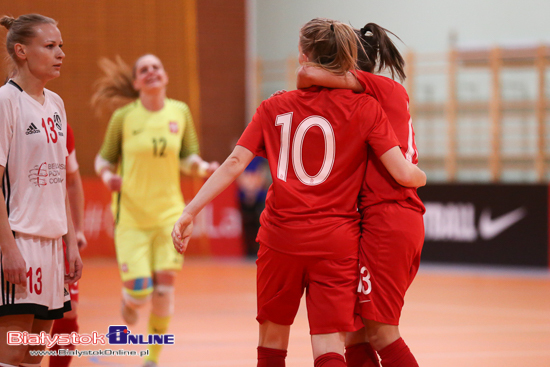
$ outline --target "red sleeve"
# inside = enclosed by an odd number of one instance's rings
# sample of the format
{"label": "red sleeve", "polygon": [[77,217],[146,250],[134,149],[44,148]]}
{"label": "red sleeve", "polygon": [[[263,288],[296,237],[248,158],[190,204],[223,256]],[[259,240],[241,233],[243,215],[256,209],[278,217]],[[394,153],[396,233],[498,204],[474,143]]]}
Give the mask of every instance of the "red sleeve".
{"label": "red sleeve", "polygon": [[68,153],[71,154],[75,149],[75,141],[73,131],[71,127],[67,123],[67,133],[66,142]]}
{"label": "red sleeve", "polygon": [[365,90],[365,94],[366,93],[367,85],[366,80],[364,75],[363,75],[365,72],[361,70],[352,70],[351,72],[353,73],[358,81]]}
{"label": "red sleeve", "polygon": [[258,108],[251,121],[248,125],[238,141],[237,144],[246,148],[252,152],[257,156],[266,157],[265,144],[264,136],[261,122],[265,113],[264,101]]}
{"label": "red sleeve", "polygon": [[376,155],[379,157],[392,148],[400,145],[393,129],[385,113],[378,102],[371,98],[368,98],[367,102],[363,107],[363,119],[366,123],[362,125],[365,128],[363,132],[365,140],[373,149]]}

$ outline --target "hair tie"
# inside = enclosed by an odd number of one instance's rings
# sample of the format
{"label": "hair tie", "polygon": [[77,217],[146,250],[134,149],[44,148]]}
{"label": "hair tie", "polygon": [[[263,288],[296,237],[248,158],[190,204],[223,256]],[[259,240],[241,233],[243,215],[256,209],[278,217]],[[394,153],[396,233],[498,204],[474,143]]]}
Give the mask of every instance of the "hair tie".
{"label": "hair tie", "polygon": [[368,31],[370,31],[365,27],[364,27],[360,29],[360,32],[362,36],[365,36]]}
{"label": "hair tie", "polygon": [[334,31],[334,26],[331,22],[330,29],[333,33]]}

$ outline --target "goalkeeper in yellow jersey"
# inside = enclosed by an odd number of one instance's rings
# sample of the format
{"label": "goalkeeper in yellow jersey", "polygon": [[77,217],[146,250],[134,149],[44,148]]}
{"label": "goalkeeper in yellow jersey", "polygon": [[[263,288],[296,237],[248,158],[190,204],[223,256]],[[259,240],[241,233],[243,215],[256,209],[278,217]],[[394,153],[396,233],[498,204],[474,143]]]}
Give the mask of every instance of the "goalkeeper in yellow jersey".
{"label": "goalkeeper in yellow jersey", "polygon": [[[208,163],[200,158],[198,141],[189,108],[185,103],[167,98],[166,89],[168,78],[161,62],[156,56],[148,54],[140,57],[136,62],[132,71],[119,59],[115,62],[104,59],[100,64],[106,75],[99,80],[92,101],[94,105],[105,105],[120,97],[133,98],[134,101],[116,110],[111,117],[103,144],[95,162],[95,170],[107,187],[113,192],[112,206],[115,222],[115,243],[120,275],[123,283],[122,296],[122,317],[129,326],[137,321],[137,310],[151,299],[152,305],[148,330],[150,334],[165,334],[174,308],[174,284],[176,271],[182,268],[183,258],[173,247],[171,237],[172,224],[178,219],[184,207],[180,184],[180,171],[207,178],[218,166],[217,162]],[[157,366],[161,345],[150,345],[144,366]]]}

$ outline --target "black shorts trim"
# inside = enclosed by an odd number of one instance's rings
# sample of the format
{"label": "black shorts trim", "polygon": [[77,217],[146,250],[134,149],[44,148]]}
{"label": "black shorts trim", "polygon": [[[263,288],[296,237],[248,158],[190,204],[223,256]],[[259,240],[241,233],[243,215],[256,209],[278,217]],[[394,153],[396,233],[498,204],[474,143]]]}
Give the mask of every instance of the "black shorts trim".
{"label": "black shorts trim", "polygon": [[65,312],[71,311],[71,301],[66,301],[63,306],[64,307],[58,309],[48,310],[47,306],[35,304],[28,303],[24,304],[9,304],[0,306],[0,316],[19,315],[26,314],[30,314],[34,315],[36,319],[45,320],[52,320],[59,319],[63,318]]}

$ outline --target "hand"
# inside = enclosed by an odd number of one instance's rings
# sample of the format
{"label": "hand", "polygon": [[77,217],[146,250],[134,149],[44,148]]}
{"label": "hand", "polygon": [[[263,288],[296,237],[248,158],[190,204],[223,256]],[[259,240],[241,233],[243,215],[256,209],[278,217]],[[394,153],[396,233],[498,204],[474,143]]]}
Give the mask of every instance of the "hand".
{"label": "hand", "polygon": [[13,251],[3,252],[2,257],[2,263],[4,275],[4,280],[13,284],[19,284],[26,287],[26,263],[21,254],[18,248]]}
{"label": "hand", "polygon": [[106,184],[109,189],[110,190],[114,192],[119,192],[121,188],[122,184],[122,180],[121,176],[117,175],[118,174],[113,174],[106,183]]}
{"label": "hand", "polygon": [[214,162],[210,162],[206,171],[207,173],[207,177],[211,176],[218,167],[219,169],[220,164],[216,161],[212,161]]}
{"label": "hand", "polygon": [[76,282],[81,278],[82,274],[83,264],[78,250],[76,246],[70,247],[72,246],[67,245],[67,261],[69,265],[68,274],[66,272],[65,277],[65,283],[72,284]]}
{"label": "hand", "polygon": [[81,251],[85,248],[87,247],[87,240],[83,232],[84,231],[76,231],[75,235],[79,251]]}
{"label": "hand", "polygon": [[122,184],[122,177],[117,174],[112,172],[108,169],[104,169],[101,174],[101,178],[102,180],[109,190],[115,192],[119,192],[121,188]]}
{"label": "hand", "polygon": [[270,97],[270,98],[276,96],[281,95],[287,92],[287,91],[283,89],[284,90],[279,90],[273,93]]}
{"label": "hand", "polygon": [[192,233],[193,227],[193,221],[194,217],[184,211],[178,220],[175,224],[172,233],[172,238],[174,246],[178,253],[183,254],[186,250]]}

